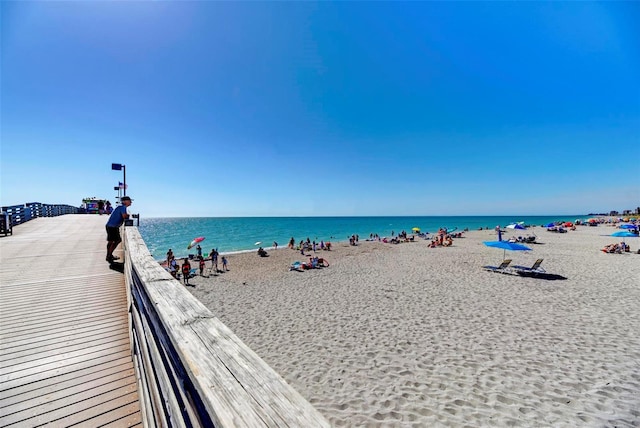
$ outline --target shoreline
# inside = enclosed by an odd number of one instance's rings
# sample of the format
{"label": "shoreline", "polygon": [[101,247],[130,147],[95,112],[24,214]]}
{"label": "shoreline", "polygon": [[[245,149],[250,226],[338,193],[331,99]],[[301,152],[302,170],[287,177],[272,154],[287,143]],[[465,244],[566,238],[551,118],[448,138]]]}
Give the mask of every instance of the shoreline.
{"label": "shoreline", "polygon": [[[391,236],[392,231],[399,232],[403,230],[410,232],[413,227],[420,227],[423,232],[435,232],[442,227],[474,230],[485,229],[493,229],[497,225],[505,226],[513,222],[523,221],[536,226],[535,230],[540,230],[539,225],[561,221],[563,217],[551,216],[525,217],[435,217],[354,217],[332,218],[319,217],[313,218],[223,218],[160,219],[152,219],[142,222],[139,229],[150,251],[156,260],[162,260],[168,248],[172,248],[178,257],[185,257],[194,252],[186,249],[187,244],[196,237],[204,236],[203,254],[216,247],[220,253],[234,253],[238,251],[249,251],[255,248],[254,243],[258,241],[270,246],[273,240],[285,245],[293,235],[297,242],[308,237],[318,242],[322,239],[331,241],[346,240],[353,234],[359,234],[362,239],[373,233],[382,236]],[[563,218],[572,222],[581,216]]]}

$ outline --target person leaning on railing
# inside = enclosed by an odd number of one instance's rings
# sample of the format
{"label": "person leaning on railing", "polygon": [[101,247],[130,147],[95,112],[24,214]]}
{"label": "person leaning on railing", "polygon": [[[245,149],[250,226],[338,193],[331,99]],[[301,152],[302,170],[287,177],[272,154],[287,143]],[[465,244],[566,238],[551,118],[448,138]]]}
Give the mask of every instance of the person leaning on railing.
{"label": "person leaning on railing", "polygon": [[119,206],[112,212],[106,225],[107,237],[107,250],[106,261],[110,263],[120,258],[112,255],[118,245],[122,240],[120,234],[120,228],[129,216],[127,209],[132,203],[132,199],[126,195],[121,198],[122,205]]}

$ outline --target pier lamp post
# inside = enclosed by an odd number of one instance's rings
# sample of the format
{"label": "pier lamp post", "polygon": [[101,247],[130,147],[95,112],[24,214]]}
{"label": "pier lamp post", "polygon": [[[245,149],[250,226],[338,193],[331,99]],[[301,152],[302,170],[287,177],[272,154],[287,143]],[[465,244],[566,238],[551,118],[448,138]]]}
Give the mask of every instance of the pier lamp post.
{"label": "pier lamp post", "polygon": [[126,182],[126,167],[124,164],[112,163],[112,170],[122,170],[123,172],[123,196],[126,196],[126,187],[127,189]]}

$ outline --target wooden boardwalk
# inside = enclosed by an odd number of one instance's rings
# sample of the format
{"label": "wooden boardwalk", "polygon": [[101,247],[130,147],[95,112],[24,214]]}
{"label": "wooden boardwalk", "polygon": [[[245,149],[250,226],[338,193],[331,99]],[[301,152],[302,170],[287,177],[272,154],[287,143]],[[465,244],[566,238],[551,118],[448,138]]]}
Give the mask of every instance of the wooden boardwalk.
{"label": "wooden boardwalk", "polygon": [[91,215],[64,215],[59,217],[39,218],[13,228],[13,236],[0,237],[0,427],[9,426],[129,426],[142,425],[137,383],[131,356],[126,292],[123,274],[110,268],[105,261],[106,245],[105,216]]}

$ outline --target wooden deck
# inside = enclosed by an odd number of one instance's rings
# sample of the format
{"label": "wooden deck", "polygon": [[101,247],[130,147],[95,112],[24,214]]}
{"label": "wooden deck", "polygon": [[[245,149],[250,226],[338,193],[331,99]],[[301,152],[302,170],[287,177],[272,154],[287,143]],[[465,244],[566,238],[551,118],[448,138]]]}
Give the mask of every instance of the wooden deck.
{"label": "wooden deck", "polygon": [[132,363],[127,306],[127,295],[123,274],[110,268],[105,261],[106,246],[105,215],[69,215],[36,219],[14,228],[12,236],[0,237],[0,426],[108,426],[141,426],[141,419],[137,380]]}

